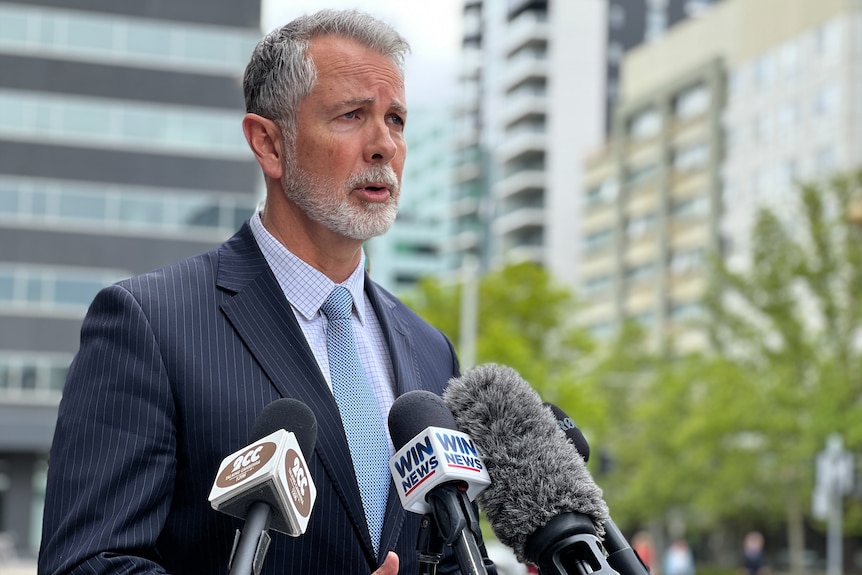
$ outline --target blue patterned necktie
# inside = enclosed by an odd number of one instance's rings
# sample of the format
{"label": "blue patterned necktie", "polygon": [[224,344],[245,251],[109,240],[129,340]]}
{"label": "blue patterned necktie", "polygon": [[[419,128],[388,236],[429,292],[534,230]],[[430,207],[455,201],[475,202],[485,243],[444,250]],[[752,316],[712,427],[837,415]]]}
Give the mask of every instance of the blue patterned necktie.
{"label": "blue patterned necktie", "polygon": [[328,320],[327,341],[330,374],[334,396],[339,408],[351,453],[368,526],[375,552],[379,552],[379,545],[390,480],[390,474],[388,468],[389,448],[382,415],[359,358],[351,321],[351,314],[353,301],[349,291],[343,286],[336,286],[320,308]]}

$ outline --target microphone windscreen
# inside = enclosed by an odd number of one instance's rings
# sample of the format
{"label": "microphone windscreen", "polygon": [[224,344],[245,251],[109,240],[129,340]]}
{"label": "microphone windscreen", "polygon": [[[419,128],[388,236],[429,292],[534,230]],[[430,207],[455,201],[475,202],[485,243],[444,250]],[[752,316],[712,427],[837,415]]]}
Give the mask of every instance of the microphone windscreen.
{"label": "microphone windscreen", "polygon": [[294,433],[303,455],[306,459],[310,458],[316,445],[317,425],[316,419],[313,413],[307,405],[300,401],[292,398],[280,398],[267,405],[261,412],[256,419],[250,435],[250,444],[281,429]]}
{"label": "microphone windscreen", "polygon": [[391,407],[388,417],[388,424],[392,441],[397,452],[409,441],[429,427],[437,427],[449,429],[457,429],[456,422],[452,414],[441,397],[427,390],[412,390],[396,398]]}
{"label": "microphone windscreen", "polygon": [[535,390],[511,368],[490,364],[476,367],[451,380],[442,396],[461,431],[468,433],[480,451],[492,484],[478,496],[478,500],[499,540],[513,550],[520,561],[526,561],[525,547],[529,537],[556,516],[569,512],[585,514],[591,518],[598,537],[604,534],[603,524],[609,517],[608,508],[602,497],[602,491],[594,482],[581,458],[572,456],[572,447]]}
{"label": "microphone windscreen", "polygon": [[590,452],[590,447],[584,435],[571,418],[559,407],[553,404],[546,402],[545,404],[552,412],[560,428],[564,433],[569,441],[571,442],[585,462],[589,462]]}

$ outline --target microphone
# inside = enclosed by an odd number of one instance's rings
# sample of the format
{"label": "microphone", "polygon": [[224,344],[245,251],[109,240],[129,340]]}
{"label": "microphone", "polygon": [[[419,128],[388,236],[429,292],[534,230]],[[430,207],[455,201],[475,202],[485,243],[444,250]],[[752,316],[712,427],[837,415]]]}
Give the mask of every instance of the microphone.
{"label": "microphone", "polygon": [[589,461],[590,453],[590,449],[588,441],[572,419],[558,406],[548,402],[544,402],[543,405],[550,409],[560,430],[564,432],[568,440],[575,448],[585,463]]}
{"label": "microphone", "polygon": [[599,543],[608,517],[608,508],[581,458],[571,456],[572,448],[536,392],[511,368],[490,364],[476,367],[449,382],[443,396],[460,429],[468,431],[482,454],[493,484],[478,499],[497,537],[514,551],[518,561],[534,563],[543,574],[585,574],[618,575],[610,566]]}
{"label": "microphone", "polygon": [[424,514],[417,545],[422,573],[434,574],[445,544],[453,546],[462,574],[488,575],[479,548],[482,540],[478,517],[471,501],[490,484],[490,479],[478,451],[469,435],[457,430],[455,420],[441,397],[427,390],[414,390],[399,396],[393,403],[388,416],[388,424],[396,452],[390,460],[390,470],[403,507],[410,512]]}
{"label": "microphone", "polygon": [[[605,534],[603,545],[608,554],[607,559],[610,566],[622,575],[649,575],[649,570],[631,546],[610,516],[604,523]],[[558,406],[547,402],[543,404],[550,409],[560,429],[564,431],[567,439],[586,463],[589,459],[590,448],[584,435],[571,418]]]}
{"label": "microphone", "polygon": [[[281,398],[270,403],[259,414],[251,432],[249,445],[227,456],[221,463],[208,499],[215,510],[245,520],[244,529],[237,531],[228,567],[230,575],[259,574],[270,542],[269,528],[296,538],[305,532],[316,497],[316,491],[303,454],[312,455],[316,441],[317,425],[315,416],[305,404],[295,399]],[[294,431],[285,431],[289,427]]]}

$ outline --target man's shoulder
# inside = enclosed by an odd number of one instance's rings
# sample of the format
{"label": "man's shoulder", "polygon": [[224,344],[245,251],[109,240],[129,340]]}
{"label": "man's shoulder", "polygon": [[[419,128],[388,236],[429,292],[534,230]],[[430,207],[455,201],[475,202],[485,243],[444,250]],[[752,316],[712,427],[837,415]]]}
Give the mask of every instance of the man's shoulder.
{"label": "man's shoulder", "polygon": [[220,262],[240,262],[239,267],[244,267],[252,258],[249,250],[255,250],[256,246],[246,225],[232,237],[223,243],[207,250],[166,264],[160,267],[134,275],[118,284],[133,292],[143,288],[169,287],[174,285],[192,287],[203,285],[215,285],[221,266],[227,265]]}

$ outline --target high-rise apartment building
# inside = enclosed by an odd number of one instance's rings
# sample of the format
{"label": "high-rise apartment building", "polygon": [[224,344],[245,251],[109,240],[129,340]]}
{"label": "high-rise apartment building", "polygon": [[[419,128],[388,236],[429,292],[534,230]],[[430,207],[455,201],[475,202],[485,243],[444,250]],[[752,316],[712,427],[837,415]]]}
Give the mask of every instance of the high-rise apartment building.
{"label": "high-rise apartment building", "polygon": [[65,372],[78,346],[78,332],[87,307],[100,286],[210,248],[228,237],[252,211],[260,196],[258,168],[244,141],[240,124],[244,109],[241,88],[242,71],[260,34],[260,0],[143,0],[131,3],[102,0],[1,0],[0,5],[0,331],[0,530],[21,556],[33,555],[38,547],[45,468]]}
{"label": "high-rise apartment building", "polygon": [[463,90],[456,147],[456,194],[453,213],[455,228],[450,248],[459,259],[468,254],[478,257],[486,268],[514,260],[531,260],[547,266],[562,280],[573,284],[576,272],[578,215],[577,202],[580,163],[573,160],[603,139],[605,0],[587,0],[578,2],[476,0],[464,2],[463,61],[460,80]]}
{"label": "high-rise apartment building", "polygon": [[703,334],[687,327],[687,319],[701,315],[701,302],[708,279],[707,255],[717,253],[732,265],[744,268],[753,217],[758,207],[769,206],[785,219],[795,217],[790,191],[795,180],[808,180],[859,165],[862,155],[862,111],[855,96],[862,87],[861,70],[862,7],[859,3],[834,0],[813,3],[802,0],[724,0],[698,19],[682,24],[661,39],[633,50],[624,61],[620,101],[610,142],[588,161],[583,243],[585,252],[580,291],[589,303],[580,320],[600,335],[609,333],[627,319],[639,320],[661,343],[671,337],[682,350],[704,346]]}
{"label": "high-rise apartment building", "polygon": [[485,268],[511,261],[535,261],[547,267],[557,280],[575,289],[581,268],[581,224],[584,190],[583,158],[605,140],[609,115],[616,104],[618,69],[626,52],[642,42],[660,37],[670,26],[701,13],[712,0],[465,0],[461,85],[463,90],[456,143],[456,194],[452,212],[454,232],[449,248],[459,259],[468,254],[477,256]]}

